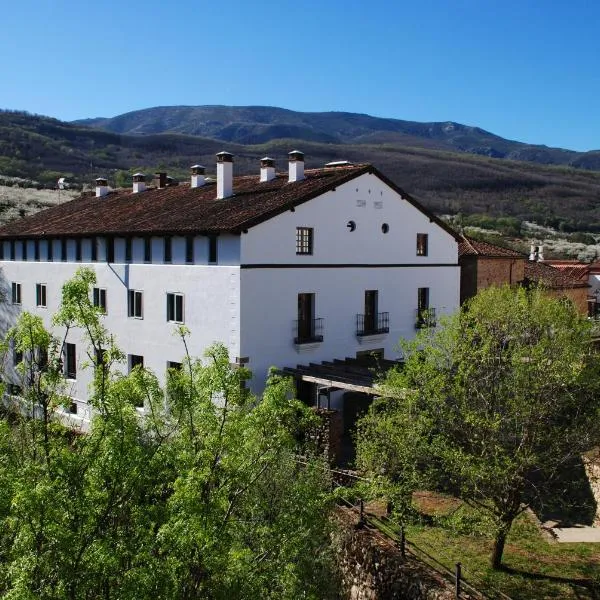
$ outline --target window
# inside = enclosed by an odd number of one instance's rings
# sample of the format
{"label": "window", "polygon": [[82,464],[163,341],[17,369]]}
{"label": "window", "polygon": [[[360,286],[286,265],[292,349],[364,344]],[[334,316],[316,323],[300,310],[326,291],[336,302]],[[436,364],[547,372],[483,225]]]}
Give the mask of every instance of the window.
{"label": "window", "polygon": [[365,290],[364,321],[364,330],[368,332],[376,330],[377,322],[378,300],[378,290]]}
{"label": "window", "polygon": [[148,263],[152,262],[152,242],[151,238],[147,237],[149,238],[144,238],[144,262],[148,262]]}
{"label": "window", "polygon": [[132,262],[132,239],[130,238],[125,238],[125,261],[128,262]]}
{"label": "window", "polygon": [[428,234],[424,233],[417,233],[417,241],[416,252],[417,256],[428,256]]}
{"label": "window", "polygon": [[64,237],[60,240],[61,244],[61,261],[67,261],[67,241]]}
{"label": "window", "polygon": [[106,237],[106,262],[111,263],[115,263],[115,241],[113,237]]}
{"label": "window", "polygon": [[4,241],[0,241],[0,260],[4,260],[5,258],[5,252],[4,245]]}
{"label": "window", "polygon": [[194,263],[194,236],[186,236],[185,241],[185,257],[186,263]]}
{"label": "window", "polygon": [[96,263],[97,259],[97,239],[95,236],[91,238],[91,261]]}
{"label": "window", "polygon": [[415,328],[434,327],[436,323],[435,309],[429,307],[429,288],[418,288],[417,306]]}
{"label": "window", "polygon": [[76,345],[71,343],[66,343],[64,353],[64,376],[68,379],[76,379]]}
{"label": "window", "polygon": [[182,367],[182,363],[178,362],[171,361],[167,361],[167,369],[172,369],[176,371],[181,371]]}
{"label": "window", "polygon": [[313,228],[303,227],[296,227],[296,255],[313,255]]}
{"label": "window", "polygon": [[172,322],[183,323],[184,320],[183,315],[183,295],[178,293],[167,293],[167,321]]}
{"label": "window", "polygon": [[28,259],[28,242],[27,240],[23,240],[22,243],[22,259],[23,261],[27,261]]}
{"label": "window", "polygon": [[75,259],[77,262],[81,262],[81,241],[78,237],[75,241]]}
{"label": "window", "polygon": [[128,293],[128,316],[134,318],[143,318],[143,291],[129,290]]}
{"label": "window", "polygon": [[418,308],[420,311],[429,309],[429,288],[418,288]]}
{"label": "window", "polygon": [[47,307],[47,291],[46,284],[38,283],[36,285],[36,307]]}
{"label": "window", "polygon": [[10,243],[10,260],[13,261],[17,258],[15,256],[16,254],[16,244],[15,240],[11,240]]}
{"label": "window", "polygon": [[40,244],[38,239],[34,240],[34,260],[36,261],[40,261]]}
{"label": "window", "polygon": [[12,304],[21,304],[21,284],[19,283],[13,282],[12,285]]}
{"label": "window", "polygon": [[213,264],[218,262],[218,246],[217,242],[218,240],[216,236],[209,236],[209,255],[208,262]]}
{"label": "window", "polygon": [[172,238],[169,236],[165,236],[163,242],[164,240],[164,250],[163,259],[165,263],[171,263],[172,261]]}
{"label": "window", "polygon": [[319,342],[323,341],[323,337],[321,333],[322,325],[322,319],[315,319],[315,293],[300,293],[298,296],[298,306],[297,335],[294,342],[299,344],[311,342]]}
{"label": "window", "polygon": [[106,289],[102,288],[94,287],[93,290],[93,306],[100,308],[103,313],[107,313],[107,304],[106,300],[107,294]]}
{"label": "window", "polygon": [[141,368],[145,367],[144,366],[144,360],[143,356],[130,354],[129,357],[129,371],[131,372],[134,368],[139,366]]}

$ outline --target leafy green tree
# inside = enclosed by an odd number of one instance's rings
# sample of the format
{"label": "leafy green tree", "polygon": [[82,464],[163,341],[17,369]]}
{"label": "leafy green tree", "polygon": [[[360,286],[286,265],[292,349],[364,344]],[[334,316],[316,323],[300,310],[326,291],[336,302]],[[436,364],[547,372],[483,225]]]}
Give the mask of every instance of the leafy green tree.
{"label": "leafy green tree", "polygon": [[[330,483],[320,459],[297,462],[298,440],[314,416],[293,398],[289,380],[272,376],[260,402],[243,388],[250,372],[232,366],[223,345],[212,346],[201,361],[187,354],[187,330],[181,328],[183,368],[170,370],[165,391],[154,374],[142,367],[125,376],[117,369],[124,356],[103,324],[103,313],[89,301],[95,274],[83,268],[63,288],[62,305],[53,321],[65,332],[62,339],[53,338],[37,317],[24,313],[2,344],[5,353],[14,348],[23,354],[18,370],[22,398],[0,423],[0,594],[9,599],[273,598],[325,598],[333,593],[329,550]],[[71,432],[59,423],[57,409],[71,401],[65,395],[60,359],[65,336],[77,329],[89,343],[89,368],[95,371],[90,400],[96,412],[88,434]]]}
{"label": "leafy green tree", "polygon": [[561,494],[555,487],[562,470],[600,442],[600,373],[597,356],[591,353],[589,323],[570,304],[549,297],[540,289],[527,290],[504,287],[485,290],[435,331],[422,331],[413,342],[402,344],[407,358],[403,368],[389,373],[383,385],[384,396],[359,425],[358,460],[360,467],[394,490],[406,509],[411,491],[420,486],[447,490],[489,515],[494,528],[495,542],[490,564],[500,569],[504,547],[514,519],[534,500]]}

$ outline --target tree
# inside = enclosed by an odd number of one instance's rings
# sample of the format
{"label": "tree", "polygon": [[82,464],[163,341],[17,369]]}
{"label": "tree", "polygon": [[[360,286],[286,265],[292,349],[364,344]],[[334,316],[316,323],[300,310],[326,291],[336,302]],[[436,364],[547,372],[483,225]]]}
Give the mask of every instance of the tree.
{"label": "tree", "polygon": [[[170,370],[165,391],[151,371],[137,367],[128,376],[117,371],[123,356],[103,324],[102,312],[90,302],[90,289],[95,283],[95,273],[84,268],[63,287],[62,306],[53,320],[66,331],[61,341],[44,330],[41,319],[25,313],[9,333],[2,348],[21,351],[19,408],[0,420],[0,594],[7,599],[86,599],[307,598],[327,598],[331,563],[328,549],[330,486],[325,468],[317,457],[297,463],[298,440],[314,416],[293,398],[289,380],[272,375],[261,401],[243,389],[250,372],[233,366],[222,344],[211,347],[201,361],[186,353],[188,331],[182,328],[176,332],[182,337],[182,368]],[[89,367],[96,372],[90,398],[96,412],[88,435],[74,434],[58,422],[56,409],[70,402],[65,395],[60,366],[61,345],[72,330],[81,331],[89,344]]]}
{"label": "tree", "polygon": [[406,359],[403,368],[390,372],[382,386],[384,395],[359,425],[358,462],[361,468],[381,478],[407,503],[411,490],[422,485],[449,491],[491,516],[496,531],[491,565],[500,569],[504,547],[514,519],[535,499],[542,498],[552,490],[564,468],[600,442],[600,374],[597,357],[590,346],[590,324],[566,301],[549,298],[542,290],[504,287],[485,290],[439,328],[421,332],[414,341],[403,344]]}

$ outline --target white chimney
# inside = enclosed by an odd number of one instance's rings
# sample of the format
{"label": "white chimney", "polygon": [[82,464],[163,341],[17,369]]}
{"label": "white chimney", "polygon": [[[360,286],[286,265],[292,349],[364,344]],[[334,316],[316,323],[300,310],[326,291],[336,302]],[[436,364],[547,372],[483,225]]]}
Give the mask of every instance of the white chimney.
{"label": "white chimney", "polygon": [[540,245],[538,251],[538,261],[544,261],[543,250],[543,245]]}
{"label": "white chimney", "polygon": [[224,151],[217,154],[217,199],[224,199],[233,196],[233,154]]}
{"label": "white chimney", "polygon": [[133,193],[140,193],[146,190],[145,175],[142,173],[135,173],[133,176]]}
{"label": "white chimney", "polygon": [[538,247],[531,243],[530,247],[530,251],[529,260],[532,261],[536,261],[538,256]]}
{"label": "white chimney", "polygon": [[98,178],[95,180],[96,186],[96,197],[103,197],[107,195],[109,190],[108,185],[107,179],[103,178]]}
{"label": "white chimney", "polygon": [[300,181],[304,179],[304,154],[299,151],[295,150],[287,154],[289,157],[289,182],[293,182]]}
{"label": "white chimney", "polygon": [[205,185],[205,167],[201,165],[196,164],[191,167],[191,183],[190,188],[197,188],[201,187]]}
{"label": "white chimney", "polygon": [[260,182],[267,182],[272,180],[276,177],[275,162],[273,158],[267,157],[261,158]]}

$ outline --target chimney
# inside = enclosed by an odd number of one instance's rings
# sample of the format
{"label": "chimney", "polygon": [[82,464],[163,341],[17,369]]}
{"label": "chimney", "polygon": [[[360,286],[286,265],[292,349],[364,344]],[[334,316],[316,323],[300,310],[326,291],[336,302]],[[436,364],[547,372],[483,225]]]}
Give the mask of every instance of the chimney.
{"label": "chimney", "polygon": [[166,187],[167,181],[167,173],[165,172],[156,172],[155,175],[155,179],[157,180],[158,188],[161,189]]}
{"label": "chimney", "polygon": [[96,186],[96,197],[103,197],[107,195],[109,190],[108,185],[107,179],[103,178],[98,178],[95,180]]}
{"label": "chimney", "polygon": [[223,151],[216,155],[217,157],[217,199],[224,199],[233,196],[233,154]]}
{"label": "chimney", "polygon": [[265,157],[261,159],[260,182],[267,182],[272,180],[276,177],[275,164],[275,160],[269,157]]}
{"label": "chimney", "polygon": [[538,251],[538,261],[544,261],[543,250],[543,245],[540,245]]}
{"label": "chimney", "polygon": [[538,249],[536,245],[532,244],[530,246],[530,251],[529,260],[532,261],[536,261],[538,257]]}
{"label": "chimney", "polygon": [[196,188],[201,187],[205,185],[205,167],[201,165],[197,164],[191,167],[191,183],[190,188]]}
{"label": "chimney", "polygon": [[146,190],[145,177],[144,173],[137,173],[133,174],[133,193],[140,193]]}
{"label": "chimney", "polygon": [[294,150],[288,154],[289,158],[289,182],[293,182],[300,181],[304,179],[304,155],[301,151]]}

